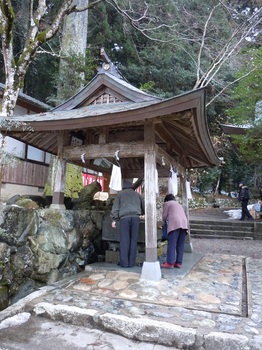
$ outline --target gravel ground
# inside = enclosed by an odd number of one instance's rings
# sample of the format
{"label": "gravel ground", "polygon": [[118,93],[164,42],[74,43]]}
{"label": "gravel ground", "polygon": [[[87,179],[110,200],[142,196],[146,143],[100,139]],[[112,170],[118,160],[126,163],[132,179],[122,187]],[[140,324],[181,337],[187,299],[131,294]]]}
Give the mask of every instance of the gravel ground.
{"label": "gravel ground", "polygon": [[208,254],[219,254],[240,255],[260,259],[262,250],[262,240],[242,240],[220,239],[215,239],[195,238],[191,238],[191,242],[193,246],[193,250],[195,253]]}

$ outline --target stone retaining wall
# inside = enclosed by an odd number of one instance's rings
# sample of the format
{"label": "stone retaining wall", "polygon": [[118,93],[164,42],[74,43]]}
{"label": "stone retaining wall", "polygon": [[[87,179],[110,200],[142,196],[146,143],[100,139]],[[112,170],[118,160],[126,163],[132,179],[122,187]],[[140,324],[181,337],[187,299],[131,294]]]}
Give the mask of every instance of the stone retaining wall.
{"label": "stone retaining wall", "polygon": [[104,251],[102,246],[103,242],[101,236],[104,211],[100,210],[65,210],[43,209],[27,209],[16,206],[3,206],[0,210],[0,310],[24,296],[39,286],[51,283],[69,275],[75,274],[83,269],[85,265],[99,260],[99,254]]}

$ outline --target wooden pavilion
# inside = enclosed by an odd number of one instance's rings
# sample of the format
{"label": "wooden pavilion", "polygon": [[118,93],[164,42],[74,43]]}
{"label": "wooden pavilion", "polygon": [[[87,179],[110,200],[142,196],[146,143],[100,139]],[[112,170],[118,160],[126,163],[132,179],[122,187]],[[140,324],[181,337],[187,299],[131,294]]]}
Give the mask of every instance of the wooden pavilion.
{"label": "wooden pavilion", "polygon": [[145,244],[146,256],[142,271],[142,277],[159,281],[161,277],[160,267],[157,257],[156,193],[155,188],[157,168],[159,177],[169,177],[171,167],[177,171],[182,186],[183,198],[183,204],[188,214],[186,191],[186,169],[208,166],[208,167],[219,165],[219,160],[212,146],[207,125],[205,110],[205,89],[200,89],[168,99],[163,99],[147,94],[128,83],[119,72],[102,48],[101,53],[103,64],[94,79],[78,93],[61,105],[50,111],[33,115],[28,115],[13,117],[14,122],[22,121],[30,125],[33,131],[28,131],[17,128],[8,131],[8,135],[47,152],[57,155],[58,162],[52,206],[56,208],[63,208],[64,196],[65,164],[69,161],[80,166],[110,175],[112,168],[105,166],[109,162],[114,163],[116,152],[119,156],[119,161],[123,179],[138,178],[144,178],[145,200]]}

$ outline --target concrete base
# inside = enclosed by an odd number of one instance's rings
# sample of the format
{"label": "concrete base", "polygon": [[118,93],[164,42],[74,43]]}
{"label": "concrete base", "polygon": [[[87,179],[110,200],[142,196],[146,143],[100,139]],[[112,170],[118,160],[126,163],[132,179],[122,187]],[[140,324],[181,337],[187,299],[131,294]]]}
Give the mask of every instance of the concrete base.
{"label": "concrete base", "polygon": [[184,248],[184,252],[191,253],[193,252],[193,247],[192,243],[185,243]]}
{"label": "concrete base", "polygon": [[66,208],[64,204],[52,204],[51,203],[50,208],[53,209],[65,210]]}
{"label": "concrete base", "polygon": [[154,281],[160,281],[161,279],[161,270],[159,261],[155,261],[157,262],[144,262],[143,265],[141,274],[141,278],[144,279]]}

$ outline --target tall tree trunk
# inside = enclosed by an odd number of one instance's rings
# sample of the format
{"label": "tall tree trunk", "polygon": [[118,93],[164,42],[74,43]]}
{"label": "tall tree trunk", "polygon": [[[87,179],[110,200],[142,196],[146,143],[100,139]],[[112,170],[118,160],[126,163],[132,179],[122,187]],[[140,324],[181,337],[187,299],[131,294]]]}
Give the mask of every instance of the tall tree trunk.
{"label": "tall tree trunk", "polygon": [[[84,61],[86,53],[87,41],[88,10],[83,12],[72,13],[65,18],[63,25],[61,52],[61,56],[59,72],[60,82],[58,85],[57,96],[58,101],[63,101],[70,97],[83,86],[84,76],[84,71],[77,73],[74,68],[74,66],[71,67],[70,62],[70,56],[78,57]],[[88,4],[88,0],[74,0],[74,5],[80,8],[85,8]],[[52,165],[48,171],[55,174],[55,170]],[[76,177],[80,176],[77,168],[75,168]],[[67,91],[71,92],[71,96],[67,96]],[[50,164],[56,164],[56,161],[55,161]],[[51,187],[54,188],[54,182]],[[71,170],[73,172],[73,165]],[[55,177],[48,177],[53,179]],[[75,75],[79,74],[79,76]]]}
{"label": "tall tree trunk", "polygon": [[[59,79],[60,83],[58,84],[57,97],[59,103],[70,97],[82,87],[84,83],[84,71],[80,69],[80,71],[75,69],[75,65],[71,64],[73,59],[77,60],[84,69],[84,60],[86,55],[87,41],[88,11],[73,13],[66,17],[63,24],[60,65],[59,74]],[[74,0],[74,4],[79,8],[86,7],[88,4],[88,0]],[[67,96],[69,91],[70,96]]]}

